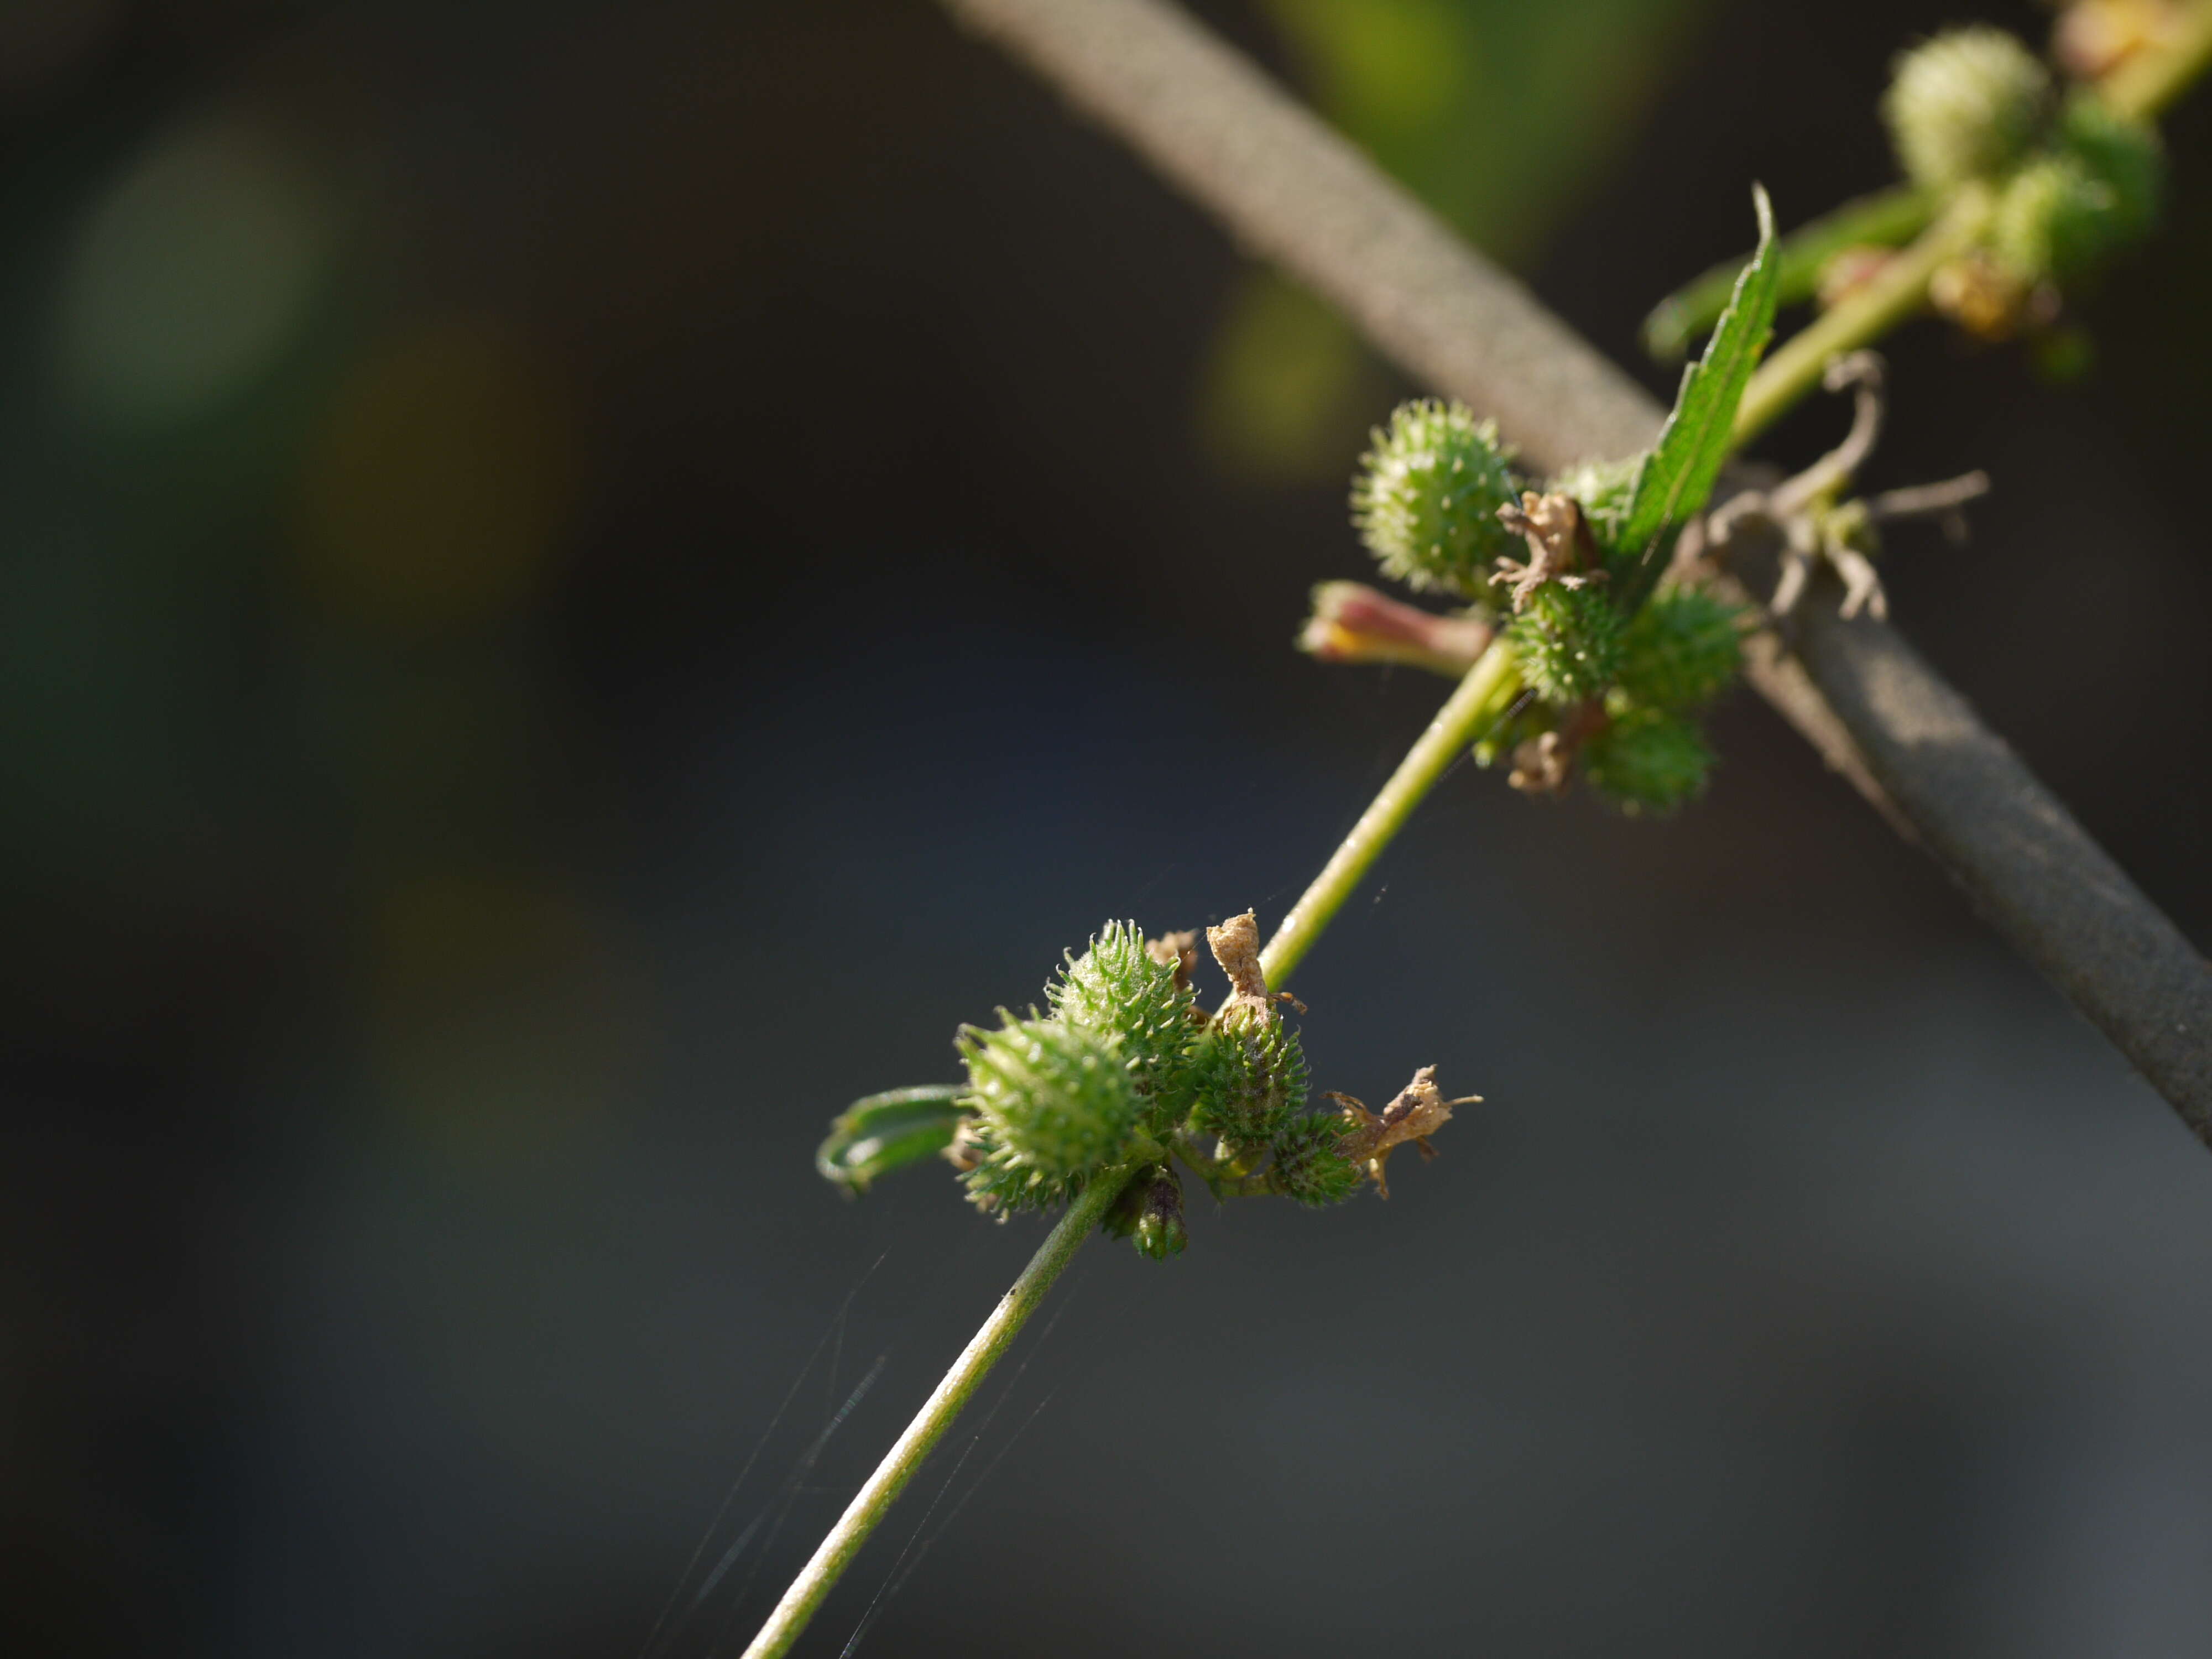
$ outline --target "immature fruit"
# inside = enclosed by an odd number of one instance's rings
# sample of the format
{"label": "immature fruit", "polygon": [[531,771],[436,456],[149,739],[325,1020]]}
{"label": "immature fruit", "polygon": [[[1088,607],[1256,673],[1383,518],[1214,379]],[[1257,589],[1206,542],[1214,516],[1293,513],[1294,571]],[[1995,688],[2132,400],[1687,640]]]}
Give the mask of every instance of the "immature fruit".
{"label": "immature fruit", "polygon": [[1642,457],[1614,461],[1583,461],[1565,470],[1546,483],[1546,492],[1566,495],[1577,503],[1599,548],[1606,553],[1619,552],[1619,532],[1625,523]]}
{"label": "immature fruit", "polygon": [[1343,1119],[1333,1114],[1300,1116],[1291,1121],[1279,1132],[1273,1146],[1272,1184],[1285,1194],[1308,1206],[1324,1207],[1346,1200],[1358,1190],[1365,1172],[1345,1156],[1340,1146],[1346,1127]]}
{"label": "immature fruit", "polygon": [[1237,1148],[1255,1148],[1269,1141],[1285,1121],[1305,1104],[1309,1074],[1298,1037],[1273,1011],[1247,1007],[1226,1014],[1198,1043],[1194,1053],[1194,1084],[1198,1103],[1193,1124]]}
{"label": "immature fruit", "polygon": [[2020,157],[2032,142],[2050,101],[2051,77],[2042,64],[2014,36],[1986,25],[1946,31],[1898,57],[1881,107],[1901,166],[1913,182],[1932,188],[1950,188],[1972,179],[1996,175]]}
{"label": "immature fruit", "polygon": [[1570,588],[1559,582],[1547,582],[1531,591],[1525,607],[1509,629],[1525,682],[1547,702],[1563,706],[1600,696],[1616,679],[1622,663],[1621,625],[1618,613],[1598,587]]}
{"label": "immature fruit", "polygon": [[1354,525],[1384,572],[1418,591],[1442,590],[1474,602],[1488,604],[1487,574],[1493,561],[1515,551],[1519,543],[1496,519],[1498,507],[1518,501],[1518,489],[1493,422],[1478,422],[1463,404],[1430,399],[1401,404],[1385,428],[1375,428],[1350,499]]}
{"label": "immature fruit", "polygon": [[1116,921],[1103,926],[1082,957],[1070,957],[1058,978],[1045,988],[1053,1012],[1066,1024],[1119,1038],[1120,1050],[1146,1104],[1146,1119],[1154,1128],[1165,1128],[1188,1112],[1188,1052],[1195,1031],[1194,993],[1170,951],[1155,955],[1136,923]]}
{"label": "immature fruit", "polygon": [[1060,1182],[1121,1160],[1134,1136],[1144,1103],[1117,1038],[1051,1019],[1012,1018],[1002,1012],[1003,1026],[994,1032],[964,1027],[957,1041],[969,1071],[969,1090],[961,1103],[976,1114],[993,1146],[985,1165],[1044,1182]]}
{"label": "immature fruit", "polygon": [[1586,744],[1582,754],[1584,775],[1626,811],[1668,811],[1696,796],[1704,788],[1711,763],[1711,752],[1695,726],[1680,716],[1658,710],[1638,708],[1626,713]]}
{"label": "immature fruit", "polygon": [[2004,189],[1990,236],[1995,253],[2009,272],[2025,283],[2051,276],[2063,281],[2091,270],[2121,246],[2147,233],[2155,218],[2162,184],[2163,156],[2154,131],[2111,115],[2093,100],[2082,99],[2069,106],[2057,149],[2021,167]]}
{"label": "immature fruit", "polygon": [[1626,628],[1622,639],[1622,659],[1618,679],[1619,689],[1633,704],[1670,710],[1691,709],[1711,701],[1732,681],[1741,665],[1740,611],[1698,589],[1669,586],[1656,592]]}

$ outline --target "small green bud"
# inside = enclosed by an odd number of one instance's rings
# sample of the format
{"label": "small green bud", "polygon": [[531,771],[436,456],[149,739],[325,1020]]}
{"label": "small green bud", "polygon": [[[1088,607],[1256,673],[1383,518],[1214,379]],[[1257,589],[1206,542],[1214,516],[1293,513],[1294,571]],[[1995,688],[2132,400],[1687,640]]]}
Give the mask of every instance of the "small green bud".
{"label": "small green bud", "polygon": [[1139,1255],[1160,1261],[1182,1253],[1188,1245],[1188,1230],[1184,1220],[1182,1190],[1179,1176],[1171,1166],[1161,1165],[1151,1180],[1143,1182],[1141,1209],[1133,1231],[1133,1242]]}
{"label": "small green bud", "polygon": [[1898,57],[1881,106],[1899,162],[1912,182],[1939,190],[1997,174],[2014,161],[2033,141],[2051,99],[2051,80],[2045,66],[2017,38],[1996,27],[1977,25],[1945,31]]}
{"label": "small green bud", "polygon": [[2059,246],[2079,242],[2085,219],[2094,218],[2096,185],[2076,159],[2049,155],[2030,162],[2013,176],[2000,199],[1990,237],[1996,256],[2009,275],[2028,283],[2057,273]]}
{"label": "small green bud", "polygon": [[2022,167],[2004,189],[1991,233],[1992,250],[2010,274],[2028,283],[2047,276],[2066,281],[2091,270],[2119,248],[2145,234],[2154,222],[2162,186],[2163,155],[2154,130],[2113,116],[2094,99],[2084,98],[2069,106],[2057,149]]}
{"label": "small green bud", "polygon": [[1493,422],[1478,422],[1462,404],[1430,399],[1406,403],[1395,410],[1387,427],[1374,429],[1350,497],[1354,526],[1385,573],[1419,591],[1443,589],[1477,603],[1489,602],[1488,568],[1519,544],[1496,517],[1498,507],[1518,501],[1518,487]]}
{"label": "small green bud", "polygon": [[1547,582],[1531,590],[1524,609],[1507,631],[1518,655],[1524,681],[1548,702],[1565,705],[1600,696],[1617,678],[1622,662],[1621,625],[1619,614],[1598,588],[1571,588],[1559,582]]}
{"label": "small green bud", "polygon": [[1741,667],[1741,611],[1699,589],[1666,586],[1656,593],[1624,629],[1618,687],[1634,704],[1670,710],[1691,709],[1711,701],[1730,683]]}
{"label": "small green bud", "polygon": [[1576,464],[1552,478],[1545,486],[1547,492],[1566,495],[1577,503],[1601,550],[1608,554],[1619,551],[1619,536],[1626,521],[1642,456],[1612,461],[1589,460]]}
{"label": "small green bud", "polygon": [[1080,959],[1071,956],[1058,978],[1045,988],[1054,1015],[1067,1025],[1118,1038],[1120,1051],[1146,1103],[1148,1126],[1163,1130],[1188,1113],[1189,1052],[1198,1024],[1194,995],[1174,940],[1157,952],[1134,922],[1106,923]]}
{"label": "small green bud", "polygon": [[1131,1239],[1139,1253],[1156,1261],[1181,1254],[1188,1243],[1180,1176],[1171,1164],[1162,1162],[1139,1172],[1126,1186],[1101,1224],[1102,1230],[1112,1237]]}
{"label": "small green bud", "polygon": [[1653,708],[1632,708],[1584,744],[1582,766],[1589,781],[1631,815],[1646,810],[1668,811],[1698,795],[1705,787],[1712,755],[1694,724],[1677,715]]}
{"label": "small green bud", "polygon": [[1365,1172],[1344,1155],[1340,1147],[1347,1125],[1336,1115],[1310,1115],[1292,1118],[1274,1137],[1270,1180],[1275,1188],[1309,1207],[1324,1207],[1345,1201],[1358,1190]]}
{"label": "small green bud", "polygon": [[975,1113],[992,1146],[978,1172],[991,1167],[1046,1182],[1062,1182],[1121,1159],[1135,1134],[1144,1103],[1117,1037],[1049,1019],[1014,1018],[1001,1011],[1002,1028],[994,1032],[964,1027],[957,1040],[970,1079],[962,1103]]}

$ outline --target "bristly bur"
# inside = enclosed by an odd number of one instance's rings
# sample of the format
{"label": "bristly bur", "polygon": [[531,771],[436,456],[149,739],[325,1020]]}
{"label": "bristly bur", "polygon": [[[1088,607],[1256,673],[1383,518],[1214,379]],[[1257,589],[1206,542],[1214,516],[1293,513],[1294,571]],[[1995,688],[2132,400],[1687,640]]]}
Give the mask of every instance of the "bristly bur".
{"label": "bristly bur", "polygon": [[1459,1101],[1419,1113],[1419,1087],[1400,1095],[1408,1109],[1379,1119],[1308,1110],[1308,1063],[1285,1009],[1304,1006],[1267,986],[1256,920],[1249,911],[1205,931],[1231,990],[1212,1013],[1200,1006],[1192,982],[1196,934],[1184,932],[1148,939],[1133,921],[1109,921],[1045,988],[1048,1013],[1001,1014],[998,1029],[962,1028],[956,1043],[968,1071],[966,1085],[933,1085],[868,1097],[841,1116],[817,1159],[825,1176],[857,1192],[877,1176],[939,1151],[954,1164],[976,1206],[999,1218],[1067,1203],[1099,1179],[1121,1182],[1101,1226],[1156,1261],[1180,1254],[1188,1242],[1179,1162],[1219,1198],[1277,1194],[1316,1206],[1348,1199],[1397,1143],[1432,1133]]}
{"label": "bristly bur", "polygon": [[[1481,764],[1510,755],[1513,787],[1532,794],[1558,794],[1578,772],[1627,811],[1669,810],[1698,793],[1711,759],[1692,719],[1739,672],[1740,611],[1664,580],[1680,532],[1705,508],[1732,445],[1736,410],[1773,330],[1781,269],[1771,206],[1763,190],[1753,190],[1759,247],[1734,279],[1704,354],[1685,371],[1674,410],[1650,451],[1621,459],[1586,461],[1555,475],[1542,489],[1520,487],[1488,428],[1457,405],[1406,404],[1364,459],[1353,500],[1391,503],[1390,522],[1440,527],[1432,538],[1462,550],[1447,585],[1432,565],[1413,580],[1401,542],[1377,543],[1370,514],[1361,526],[1384,571],[1421,588],[1445,586],[1463,595],[1496,594],[1501,630],[1490,649],[1509,651],[1524,694],[1474,749]],[[1440,488],[1435,468],[1407,465],[1407,455],[1430,453],[1440,422],[1484,446],[1504,476],[1492,516],[1518,545],[1475,535],[1466,491]],[[1314,629],[1333,626],[1320,607],[1339,602],[1318,589]],[[1468,573],[1463,557],[1485,554],[1487,566]],[[1466,672],[1472,660],[1441,664],[1447,672]],[[1401,620],[1394,633],[1418,631]]]}

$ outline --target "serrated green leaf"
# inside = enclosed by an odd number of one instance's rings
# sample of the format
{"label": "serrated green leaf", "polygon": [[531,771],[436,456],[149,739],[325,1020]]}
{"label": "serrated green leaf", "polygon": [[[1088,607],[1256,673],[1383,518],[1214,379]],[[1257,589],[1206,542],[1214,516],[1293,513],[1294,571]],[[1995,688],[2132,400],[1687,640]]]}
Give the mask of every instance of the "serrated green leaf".
{"label": "serrated green leaf", "polygon": [[1620,541],[1631,562],[1617,574],[1614,599],[1631,615],[1662,573],[1674,531],[1705,505],[1730,449],[1735,410],[1773,329],[1779,270],[1772,208],[1763,188],[1753,186],[1760,234],[1757,251],[1737,280],[1733,299],[1719,320],[1704,356],[1686,371],[1674,410],[1638,471]]}
{"label": "serrated green leaf", "polygon": [[830,1133],[817,1152],[817,1170],[826,1179],[852,1194],[864,1193],[876,1178],[907,1164],[932,1156],[949,1146],[963,1113],[957,1103],[965,1091],[964,1085],[917,1085],[887,1091],[858,1100],[833,1121]]}
{"label": "serrated green leaf", "polygon": [[[1814,298],[1826,268],[1836,255],[1851,247],[1900,247],[1927,227],[1940,204],[1936,197],[1916,185],[1902,185],[1850,201],[1782,239],[1778,249],[1777,305],[1785,307]],[[1714,266],[1658,303],[1643,324],[1642,338],[1648,354],[1663,363],[1680,362],[1696,337],[1713,326],[1733,298],[1742,266],[1733,259]]]}

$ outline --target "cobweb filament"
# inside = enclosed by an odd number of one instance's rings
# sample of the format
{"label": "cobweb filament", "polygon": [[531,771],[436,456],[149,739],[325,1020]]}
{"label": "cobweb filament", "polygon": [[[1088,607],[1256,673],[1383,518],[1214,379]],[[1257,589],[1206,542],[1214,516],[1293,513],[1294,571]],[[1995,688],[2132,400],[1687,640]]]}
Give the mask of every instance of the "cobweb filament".
{"label": "cobweb filament", "polygon": [[[849,1314],[856,1298],[888,1258],[888,1251],[878,1256],[844,1297],[835,1315],[796,1376],[729,1487],[662,1607],[640,1652],[638,1659],[653,1659],[663,1653],[738,1557],[764,1517],[765,1510],[745,1528],[671,1626],[671,1619],[684,1595],[685,1589],[724,1523],[738,1496],[788,1414],[807,1378],[834,1340],[840,1353]],[[830,1373],[832,1395],[836,1359],[833,1357]]]}

